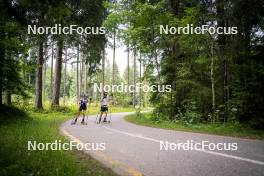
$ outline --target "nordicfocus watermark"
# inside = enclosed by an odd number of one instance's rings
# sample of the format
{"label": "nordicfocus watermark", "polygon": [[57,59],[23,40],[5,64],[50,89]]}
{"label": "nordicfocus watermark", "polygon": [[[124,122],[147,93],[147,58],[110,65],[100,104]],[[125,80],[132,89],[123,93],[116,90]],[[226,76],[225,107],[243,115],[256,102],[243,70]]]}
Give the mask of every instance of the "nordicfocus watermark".
{"label": "nordicfocus watermark", "polygon": [[39,35],[44,34],[49,35],[47,34],[60,35],[62,34],[67,35],[78,34],[80,35],[85,34],[89,35],[90,34],[106,34],[106,30],[105,27],[83,27],[75,25],[63,26],[60,24],[56,24],[53,26],[45,26],[28,25],[28,26],[27,30],[28,34],[37,34]]}
{"label": "nordicfocus watermark", "polygon": [[94,83],[94,84],[93,88],[95,93],[96,91],[103,92],[116,92],[120,93],[124,92],[128,93],[127,92],[131,93],[134,92],[139,92],[140,90],[144,92],[171,92],[171,85],[148,85],[141,83],[137,83],[134,85],[129,85],[122,83],[118,85],[103,85],[101,82],[100,84]]}
{"label": "nordicfocus watermark", "polygon": [[206,141],[196,142],[192,140],[188,140],[185,142],[179,142],[177,143],[165,141],[160,141],[160,150],[165,151],[172,150],[170,151],[185,150],[185,151],[192,150],[203,150],[216,151],[214,150],[223,151],[234,151],[238,150],[238,146],[237,143],[224,143],[226,142],[213,143],[209,141]]}
{"label": "nordicfocus watermark", "polygon": [[102,151],[106,149],[106,144],[104,143],[80,143],[73,141],[67,142],[63,142],[60,140],[55,140],[54,142],[46,143],[39,142],[35,141],[28,141],[27,145],[27,149],[30,150],[71,150],[75,149],[80,150],[91,150]]}
{"label": "nordicfocus watermark", "polygon": [[204,34],[208,33],[212,35],[217,34],[234,35],[238,33],[238,28],[236,27],[217,27],[206,25],[198,26],[196,27],[192,24],[188,24],[185,26],[178,26],[178,27],[166,25],[160,25],[160,34],[184,34],[188,35],[193,34]]}

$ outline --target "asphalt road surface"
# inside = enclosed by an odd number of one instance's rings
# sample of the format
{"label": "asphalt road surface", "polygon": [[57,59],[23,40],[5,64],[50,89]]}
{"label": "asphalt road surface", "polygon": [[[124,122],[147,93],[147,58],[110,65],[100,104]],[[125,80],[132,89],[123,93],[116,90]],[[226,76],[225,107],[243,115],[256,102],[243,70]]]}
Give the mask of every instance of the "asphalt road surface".
{"label": "asphalt road surface", "polygon": [[[91,150],[85,151],[121,175],[125,175],[168,176],[223,176],[264,176],[264,141],[258,140],[241,139],[228,137],[195,133],[168,130],[139,126],[125,121],[123,117],[130,113],[117,113],[112,115],[112,123],[95,124],[95,116],[89,116],[87,125],[81,125],[79,121],[75,126],[70,124],[71,121],[67,121],[62,125],[61,130],[67,136],[79,143],[105,143],[105,151]],[[210,148],[199,149],[184,148],[183,144],[188,142],[194,144],[200,144],[205,140],[204,144],[212,143]],[[222,150],[212,149],[217,144],[222,144],[219,149],[225,145],[227,150]],[[166,146],[168,150],[164,150],[166,142],[172,146]],[[176,143],[182,148],[174,148]]]}

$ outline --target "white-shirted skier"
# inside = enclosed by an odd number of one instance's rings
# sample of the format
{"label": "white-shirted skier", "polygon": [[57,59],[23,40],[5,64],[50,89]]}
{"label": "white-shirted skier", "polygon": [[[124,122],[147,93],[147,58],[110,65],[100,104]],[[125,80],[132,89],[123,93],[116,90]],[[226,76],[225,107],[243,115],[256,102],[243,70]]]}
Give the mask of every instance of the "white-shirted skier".
{"label": "white-shirted skier", "polygon": [[107,92],[105,92],[104,91],[103,96],[101,100],[101,109],[100,113],[99,122],[98,123],[102,122],[101,121],[101,119],[104,113],[105,113],[105,115],[103,121],[103,122],[107,122],[106,117],[107,117],[108,109],[108,103]]}

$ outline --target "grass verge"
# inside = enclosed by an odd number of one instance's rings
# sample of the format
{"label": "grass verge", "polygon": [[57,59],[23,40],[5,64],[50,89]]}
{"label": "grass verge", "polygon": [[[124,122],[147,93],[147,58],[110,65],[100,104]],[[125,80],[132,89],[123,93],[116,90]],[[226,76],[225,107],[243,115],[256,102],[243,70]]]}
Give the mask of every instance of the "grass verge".
{"label": "grass verge", "polygon": [[125,119],[130,122],[140,125],[148,126],[150,127],[167,129],[191,132],[202,133],[220,135],[227,136],[243,138],[258,139],[264,140],[264,131],[260,130],[256,130],[240,124],[197,124],[187,125],[189,126],[179,123],[178,123],[171,121],[155,121],[152,117],[151,113],[145,113],[147,114],[142,114],[141,117],[136,115],[136,114],[126,116]]}
{"label": "grass verge", "polygon": [[[69,142],[66,138],[60,134],[59,129],[60,124],[74,115],[73,111],[65,110],[62,112],[50,112],[44,111],[36,112],[30,111],[26,114],[21,111],[20,114],[18,109],[14,110],[17,113],[0,113],[0,133],[1,136],[0,141],[0,176],[11,175],[52,175],[56,176],[63,175],[76,176],[74,175],[97,176],[115,176],[116,174],[89,156],[78,151],[50,150],[33,151],[27,149],[28,141],[34,141],[44,143],[54,142],[56,140],[61,140],[62,142]],[[15,108],[3,108],[11,112],[12,112]],[[116,108],[115,112],[123,110],[120,108]],[[96,111],[92,111],[91,114],[96,114]],[[125,109],[125,111],[129,111],[131,109]]]}

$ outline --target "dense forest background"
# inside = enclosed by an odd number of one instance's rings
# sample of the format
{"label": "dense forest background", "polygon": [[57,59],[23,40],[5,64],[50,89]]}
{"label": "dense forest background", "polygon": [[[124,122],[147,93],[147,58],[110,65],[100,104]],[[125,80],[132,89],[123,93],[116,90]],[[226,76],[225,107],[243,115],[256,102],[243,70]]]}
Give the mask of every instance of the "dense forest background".
{"label": "dense forest background", "polygon": [[[264,129],[263,105],[264,107],[263,86],[264,70],[263,63],[264,49],[263,45],[264,39],[264,2],[260,0],[204,0],[200,1],[190,0],[124,0],[114,1],[92,0],[35,0],[0,0],[0,97],[1,106],[11,106],[28,107],[32,105],[39,110],[45,108],[43,103],[48,102],[52,107],[65,106],[70,102],[76,103],[85,91],[95,100],[100,100],[100,94],[92,92],[92,82],[103,82],[103,84],[117,84],[123,82],[130,84],[141,82],[148,84],[167,84],[172,85],[172,92],[153,93],[145,94],[141,92],[130,94],[123,93],[113,95],[116,106],[154,106],[155,110],[154,117],[160,120],[181,121],[187,124],[198,123],[238,123],[247,124],[254,128]],[[27,27],[30,23],[39,26],[52,26],[56,24],[68,25],[75,24],[79,26],[105,26],[107,30],[107,35],[27,35]],[[184,26],[188,24],[199,26],[205,24],[215,27],[219,26],[224,27],[236,26],[239,34],[233,35],[186,35],[182,34],[172,35],[160,34],[159,25]],[[117,67],[122,67],[115,60],[116,40],[127,47],[127,67],[124,75],[120,75]],[[113,63],[108,63],[105,57],[105,46],[111,46],[113,50]]]}

